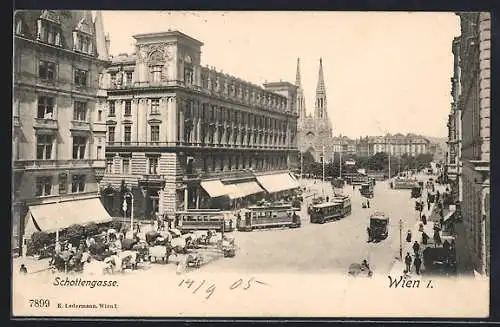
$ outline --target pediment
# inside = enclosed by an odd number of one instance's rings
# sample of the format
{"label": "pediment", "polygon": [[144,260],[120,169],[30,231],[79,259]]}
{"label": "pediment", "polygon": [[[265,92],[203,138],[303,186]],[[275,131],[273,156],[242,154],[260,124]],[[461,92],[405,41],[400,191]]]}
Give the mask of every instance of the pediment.
{"label": "pediment", "polygon": [[76,28],[76,30],[86,34],[91,35],[93,34],[92,31],[90,23],[88,22],[86,18],[82,18],[79,22]]}
{"label": "pediment", "polygon": [[148,122],[148,124],[154,125],[158,125],[162,123],[162,121],[158,119],[149,119]]}
{"label": "pediment", "polygon": [[61,24],[61,21],[59,16],[55,11],[51,10],[43,10],[41,15],[40,18],[45,20],[50,21],[57,24]]}

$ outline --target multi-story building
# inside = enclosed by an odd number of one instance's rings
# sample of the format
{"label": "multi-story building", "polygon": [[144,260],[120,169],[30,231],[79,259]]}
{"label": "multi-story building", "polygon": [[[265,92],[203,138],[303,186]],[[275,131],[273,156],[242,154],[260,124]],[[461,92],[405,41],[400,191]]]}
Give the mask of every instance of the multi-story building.
{"label": "multi-story building", "polygon": [[[148,217],[193,208],[221,207],[222,199],[245,200],[259,194],[280,192],[298,186],[288,171],[297,165],[297,129],[296,86],[286,82],[269,83],[261,87],[240,79],[201,65],[201,48],[203,43],[178,31],[136,35],[135,53],[111,57],[111,65],[101,81],[107,90],[107,99],[100,108],[105,111],[107,128],[106,169],[102,192],[106,208],[114,215],[130,215],[133,200],[134,217]],[[127,212],[122,212],[123,192],[133,196],[124,197],[128,200]]]}
{"label": "multi-story building", "polygon": [[64,11],[39,10],[35,11],[16,11],[14,21],[14,78],[13,111],[13,168],[14,172],[12,212],[14,247],[20,247],[22,236],[29,237],[34,231],[55,232],[72,224],[83,224],[89,220],[97,222],[111,219],[99,201],[97,184],[104,170],[105,136],[106,131],[104,117],[96,107],[96,99],[98,88],[98,76],[105,67],[107,54],[101,16],[99,12],[94,22],[91,11]]}
{"label": "multi-story building", "polygon": [[384,136],[380,136],[368,137],[367,140],[364,139],[357,144],[361,144],[361,152],[358,148],[358,152],[365,153],[370,156],[380,152],[390,153],[393,156],[400,156],[404,154],[411,156],[416,156],[420,154],[429,153],[430,151],[430,142],[424,137],[412,134],[404,135],[399,133],[394,135],[388,134]]}
{"label": "multi-story building", "polygon": [[457,107],[461,117],[461,125],[458,138],[461,143],[459,173],[461,178],[460,193],[461,201],[460,210],[463,223],[457,230],[457,261],[460,261],[462,266],[471,266],[478,272],[489,275],[490,231],[489,193],[490,155],[490,75],[491,21],[490,14],[486,12],[480,13],[459,13],[461,29],[459,44],[454,47],[454,51],[459,51],[459,82],[460,87]]}

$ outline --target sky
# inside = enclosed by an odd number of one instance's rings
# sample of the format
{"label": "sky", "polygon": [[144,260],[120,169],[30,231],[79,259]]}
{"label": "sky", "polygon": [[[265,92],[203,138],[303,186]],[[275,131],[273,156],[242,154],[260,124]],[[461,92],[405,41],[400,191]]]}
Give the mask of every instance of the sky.
{"label": "sky", "polygon": [[460,34],[459,19],[454,13],[312,12],[259,12],[113,11],[104,11],[103,15],[105,32],[109,33],[111,41],[110,51],[112,55],[134,52],[134,34],[178,30],[203,42],[201,64],[215,67],[219,70],[257,84],[281,80],[295,83],[297,57],[300,58],[302,79],[308,113],[313,113],[320,57],[322,59],[327,92],[328,116],[332,123],[334,136],[340,134],[353,137],[391,133],[413,133],[437,137],[447,137],[446,125],[452,99],[450,94],[453,65],[451,46],[453,38]]}

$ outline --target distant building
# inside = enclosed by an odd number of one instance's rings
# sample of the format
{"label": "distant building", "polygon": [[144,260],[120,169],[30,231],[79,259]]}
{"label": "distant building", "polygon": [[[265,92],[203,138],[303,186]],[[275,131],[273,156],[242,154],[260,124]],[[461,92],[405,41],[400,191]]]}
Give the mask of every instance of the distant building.
{"label": "distant building", "polygon": [[295,187],[289,171],[297,166],[297,129],[296,86],[286,82],[267,83],[262,87],[201,65],[202,42],[178,31],[135,35],[135,51],[131,54],[122,54],[112,58],[110,66],[102,81],[107,91],[107,99],[102,104],[102,110],[106,113],[107,135],[106,160],[106,174],[103,180],[103,200],[108,211],[117,216],[130,216],[131,202],[125,214],[121,208],[121,187],[134,195],[134,216],[148,218],[194,208],[221,208],[222,197],[236,205],[263,194],[280,192]]}
{"label": "distant building", "polygon": [[74,224],[83,224],[90,221],[101,222],[111,218],[103,208],[99,199],[97,185],[104,172],[104,161],[106,128],[103,114],[96,105],[98,94],[98,77],[106,65],[107,51],[101,15],[99,11],[94,22],[91,11],[43,10],[16,11],[14,19],[15,28],[14,41],[13,136],[13,169],[14,175],[12,209],[14,248],[19,248],[22,237],[27,238],[34,232],[41,231],[52,233]]}

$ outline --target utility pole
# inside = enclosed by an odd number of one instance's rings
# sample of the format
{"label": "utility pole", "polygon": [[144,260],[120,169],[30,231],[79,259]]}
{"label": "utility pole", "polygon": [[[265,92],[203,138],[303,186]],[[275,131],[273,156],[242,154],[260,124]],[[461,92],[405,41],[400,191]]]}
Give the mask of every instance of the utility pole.
{"label": "utility pole", "polygon": [[303,154],[304,153],[300,152],[300,180],[304,179],[303,178]]}
{"label": "utility pole", "polygon": [[339,178],[342,178],[342,147],[341,150],[339,154],[340,157],[339,162]]}
{"label": "utility pole", "polygon": [[325,174],[325,148],[323,144],[322,149],[322,191],[324,197],[324,192]]}
{"label": "utility pole", "polygon": [[391,178],[391,151],[390,146],[389,144],[388,159],[388,177],[390,181]]}

